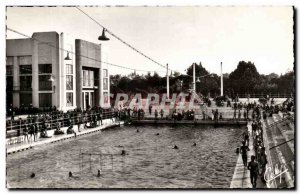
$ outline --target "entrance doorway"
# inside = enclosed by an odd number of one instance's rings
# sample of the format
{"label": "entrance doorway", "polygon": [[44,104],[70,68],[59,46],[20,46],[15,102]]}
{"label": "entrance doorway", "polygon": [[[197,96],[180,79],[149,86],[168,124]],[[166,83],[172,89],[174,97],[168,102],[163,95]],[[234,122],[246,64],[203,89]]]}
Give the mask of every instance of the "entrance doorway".
{"label": "entrance doorway", "polygon": [[94,102],[95,102],[94,97],[94,91],[83,91],[82,94],[82,103],[83,109],[87,109],[88,107],[91,108],[95,105]]}

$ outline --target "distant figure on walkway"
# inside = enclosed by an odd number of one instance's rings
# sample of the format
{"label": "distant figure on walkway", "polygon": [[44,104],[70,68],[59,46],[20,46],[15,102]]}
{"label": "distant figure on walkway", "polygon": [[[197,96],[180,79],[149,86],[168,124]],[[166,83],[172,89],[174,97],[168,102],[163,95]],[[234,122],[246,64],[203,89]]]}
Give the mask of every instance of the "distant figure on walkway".
{"label": "distant figure on walkway", "polygon": [[259,174],[259,169],[258,164],[255,160],[255,156],[253,155],[251,156],[251,160],[248,164],[248,170],[250,170],[250,177],[251,183],[254,189],[255,188],[256,188],[257,175]]}
{"label": "distant figure on walkway", "polygon": [[202,111],[203,119],[201,120],[205,120],[205,111],[204,110]]}
{"label": "distant figure on walkway", "polygon": [[261,150],[260,162],[261,174],[260,173],[261,179],[264,183],[265,182],[264,177],[264,176],[266,169],[266,164],[268,163],[267,159],[267,155],[265,153],[265,147],[262,147]]}
{"label": "distant figure on walkway", "polygon": [[25,124],[23,132],[24,138],[25,141],[27,138],[27,142],[29,142],[28,131],[28,126],[29,125]]}
{"label": "distant figure on walkway", "polygon": [[160,114],[161,115],[161,119],[163,119],[164,113],[163,109],[161,109]]}
{"label": "distant figure on walkway", "polygon": [[157,120],[158,116],[158,112],[155,108],[155,120]]}
{"label": "distant figure on walkway", "polygon": [[272,106],[274,103],[274,98],[272,98],[271,103]]}
{"label": "distant figure on walkway", "polygon": [[99,115],[100,125],[103,125],[103,110],[101,108]]}
{"label": "distant figure on walkway", "polygon": [[65,133],[61,130],[61,127],[60,122],[57,122],[56,124],[56,128],[54,132],[54,135],[58,135],[63,134]]}
{"label": "distant figure on walkway", "polygon": [[152,112],[152,105],[149,105],[149,113],[151,116]]}
{"label": "distant figure on walkway", "polygon": [[238,120],[242,119],[241,118],[241,112],[239,108],[238,115]]}
{"label": "distant figure on walkway", "polygon": [[234,109],[233,120],[237,119],[236,118],[236,109]]}
{"label": "distant figure on walkway", "polygon": [[214,120],[214,110],[212,110],[211,117],[212,120]]}
{"label": "distant figure on walkway", "polygon": [[245,140],[244,142],[243,140],[242,145],[240,148],[240,153],[241,153],[244,166],[245,167],[247,167],[247,156],[248,146],[246,146]]}
{"label": "distant figure on walkway", "polygon": [[249,137],[250,135],[248,130],[247,129],[244,133],[244,140],[247,146],[249,146]]}
{"label": "distant figure on walkway", "polygon": [[35,129],[34,128],[34,124],[31,124],[31,125],[29,129],[29,134],[30,136],[29,138],[32,142],[32,137],[34,134]]}
{"label": "distant figure on walkway", "polygon": [[34,126],[34,134],[33,132],[34,137],[34,141],[37,141],[38,130],[38,126],[36,123]]}
{"label": "distant figure on walkway", "polygon": [[81,132],[80,129],[82,122],[83,124],[82,118],[81,116],[78,120],[77,129],[78,127],[78,132]]}
{"label": "distant figure on walkway", "polygon": [[231,107],[231,103],[230,100],[227,100],[227,107]]}

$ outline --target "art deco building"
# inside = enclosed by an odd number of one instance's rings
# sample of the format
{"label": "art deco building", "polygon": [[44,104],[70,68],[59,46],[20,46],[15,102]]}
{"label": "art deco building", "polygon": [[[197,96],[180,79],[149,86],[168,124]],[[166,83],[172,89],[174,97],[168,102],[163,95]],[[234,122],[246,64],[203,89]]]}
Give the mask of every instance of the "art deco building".
{"label": "art deco building", "polygon": [[25,106],[42,107],[55,106],[60,110],[64,111],[78,107],[85,109],[88,107],[109,105],[109,76],[107,68],[103,69],[101,62],[101,45],[96,44],[82,40],[75,41],[63,33],[59,34],[56,32],[40,32],[32,34],[32,38],[22,39],[10,39],[6,40],[6,54],[7,58],[6,67],[6,103],[7,107],[11,105],[15,107]]}

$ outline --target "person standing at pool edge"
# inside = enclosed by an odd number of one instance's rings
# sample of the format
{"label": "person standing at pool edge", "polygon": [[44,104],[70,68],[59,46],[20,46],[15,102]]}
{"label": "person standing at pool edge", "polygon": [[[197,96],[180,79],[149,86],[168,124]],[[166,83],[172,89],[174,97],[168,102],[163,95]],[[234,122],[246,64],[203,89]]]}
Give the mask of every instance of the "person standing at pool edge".
{"label": "person standing at pool edge", "polygon": [[241,153],[244,166],[245,168],[247,165],[247,156],[248,146],[245,145],[245,141],[242,141],[242,145],[243,144],[240,148],[240,153]]}
{"label": "person standing at pool edge", "polygon": [[258,176],[259,172],[258,164],[255,160],[255,156],[253,155],[251,156],[251,160],[248,164],[248,170],[250,170],[250,177],[251,183],[253,186],[253,188],[256,188],[257,174]]}

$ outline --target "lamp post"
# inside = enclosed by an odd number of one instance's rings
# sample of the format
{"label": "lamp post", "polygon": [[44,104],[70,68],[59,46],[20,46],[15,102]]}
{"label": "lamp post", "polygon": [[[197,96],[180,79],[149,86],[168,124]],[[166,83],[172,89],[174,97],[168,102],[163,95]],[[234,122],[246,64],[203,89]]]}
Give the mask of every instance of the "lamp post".
{"label": "lamp post", "polygon": [[221,92],[221,96],[223,96],[223,80],[222,67],[222,61],[221,63],[221,77],[220,75],[221,83],[221,89],[220,87]]}
{"label": "lamp post", "polygon": [[166,72],[167,86],[167,99],[169,99],[169,80],[168,67],[168,63],[166,66]]}
{"label": "lamp post", "polygon": [[196,92],[196,81],[195,68],[195,63],[193,63],[193,90],[195,94]]}
{"label": "lamp post", "polygon": [[[101,108],[104,104],[103,86],[103,72],[102,61],[101,59],[100,66],[100,72],[99,74],[101,82],[99,83],[100,85],[99,84],[100,88],[99,88],[100,90],[100,96],[99,94],[100,102],[100,103]],[[110,39],[105,35],[105,31],[108,31],[104,28],[103,27],[102,35],[98,37],[98,40],[103,41],[109,41]],[[100,52],[102,52],[103,48],[103,46],[102,48],[100,44],[101,49],[100,47]],[[101,58],[102,58],[102,54],[100,53]]]}

